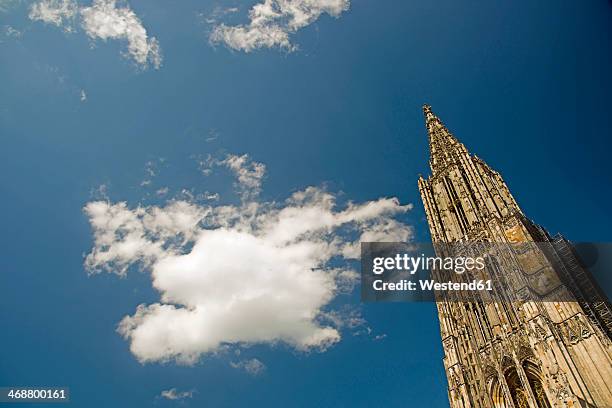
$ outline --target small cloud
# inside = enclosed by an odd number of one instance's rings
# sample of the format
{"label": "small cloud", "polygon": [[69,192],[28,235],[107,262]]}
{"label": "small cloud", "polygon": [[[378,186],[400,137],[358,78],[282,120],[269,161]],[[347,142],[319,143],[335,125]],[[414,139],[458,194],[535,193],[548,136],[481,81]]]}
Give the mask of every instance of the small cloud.
{"label": "small cloud", "polygon": [[262,181],[264,177],[266,168],[264,164],[250,160],[249,155],[245,154],[240,156],[236,155],[229,155],[223,160],[217,163],[220,165],[225,166],[233,172],[237,179],[236,187],[238,188],[243,199],[252,198],[260,194]]}
{"label": "small cloud", "polygon": [[156,160],[150,160],[146,162],[144,170],[145,174],[145,178],[140,184],[141,187],[145,187],[152,184],[152,179],[158,174],[159,170],[159,165],[163,165],[165,162],[165,158],[159,158]]}
{"label": "small cloud", "polygon": [[374,341],[379,341],[385,339],[387,336],[387,334],[379,334],[374,337]]}
{"label": "small cloud", "polygon": [[266,365],[259,360],[254,358],[247,360],[242,360],[238,362],[231,362],[230,364],[232,368],[242,369],[250,375],[255,376],[262,374],[266,369]]}
{"label": "small cloud", "polygon": [[210,176],[213,171],[213,167],[217,164],[217,160],[213,158],[209,153],[204,159],[200,155],[196,156],[196,161],[199,169],[204,176]]}
{"label": "small cloud", "polygon": [[[297,48],[290,40],[290,36],[299,30],[313,23],[324,13],[337,17],[349,8],[350,4],[349,0],[266,0],[253,6],[249,12],[250,23],[234,26],[223,24],[215,26],[209,38],[211,43],[215,44],[222,43],[231,49],[247,52],[262,48],[279,48],[292,51]],[[212,24],[216,22],[216,16],[207,20]]]}
{"label": "small cloud", "polygon": [[187,189],[182,189],[179,194],[174,198],[178,199],[182,199],[191,202],[202,202],[219,201],[220,197],[220,193],[212,193],[208,191],[204,191],[203,193],[195,193],[191,190]]}
{"label": "small cloud", "polygon": [[127,41],[128,47],[128,53],[141,67],[145,67],[150,63],[157,69],[161,67],[162,59],[161,50],[158,42],[155,37],[150,37],[136,14],[128,7],[116,8],[116,0],[94,0],[92,6],[82,8],[80,11],[82,18],[82,24],[88,36],[93,39],[100,39],[105,40],[110,39],[123,40]]}
{"label": "small cloud", "polygon": [[101,184],[101,185],[96,188],[95,188],[90,191],[90,195],[91,199],[103,201],[109,201],[109,199],[108,192],[109,188],[107,184]]}
{"label": "small cloud", "polygon": [[221,198],[220,197],[219,193],[211,193],[207,191],[203,193],[201,198],[204,200],[209,201],[217,201]]}
{"label": "small cloud", "polygon": [[13,27],[9,25],[6,25],[2,28],[4,28],[3,33],[4,31],[4,37],[9,38],[19,39],[23,36],[23,32],[19,30],[18,30]]}
{"label": "small cloud", "polygon": [[29,18],[34,21],[40,21],[63,28],[67,32],[72,32],[76,30],[75,22],[79,20],[82,27],[91,40],[99,39],[105,41],[109,39],[127,41],[127,50],[125,54],[132,58],[141,68],[145,68],[150,64],[156,69],[160,68],[162,61],[161,49],[156,38],[148,35],[147,31],[138,17],[128,6],[122,7],[117,7],[117,0],[96,0],[88,7],[80,7],[75,0],[40,0],[30,6]]}
{"label": "small cloud", "polygon": [[199,18],[206,23],[211,24],[215,24],[219,19],[219,18],[224,16],[224,15],[236,13],[239,11],[239,7],[229,7],[225,8],[218,6],[213,9],[212,13],[208,14],[204,13],[198,13]]}
{"label": "small cloud", "polygon": [[41,21],[47,24],[51,24],[60,27],[64,27],[65,31],[69,32],[73,31],[72,23],[78,12],[78,4],[73,0],[42,0],[31,5],[28,17],[32,20],[37,21]]}
{"label": "small cloud", "polygon": [[168,192],[169,191],[168,187],[164,187],[162,188],[161,188],[156,191],[156,195],[160,197],[165,196]]}
{"label": "small cloud", "polygon": [[334,310],[327,312],[321,314],[321,319],[332,324],[335,327],[339,329],[347,329],[360,332],[363,329],[368,330],[366,321],[363,317],[360,310],[350,305],[346,305],[339,310]]}
{"label": "small cloud", "polygon": [[206,137],[205,141],[209,143],[218,139],[219,135],[219,133],[215,130],[213,129],[209,131],[208,136],[209,137]]}
{"label": "small cloud", "polygon": [[82,102],[86,102],[87,100],[87,95],[85,90],[83,89],[81,89],[80,92],[80,101]]}
{"label": "small cloud", "polygon": [[189,398],[192,398],[195,391],[194,390],[188,391],[178,391],[177,388],[172,388],[168,390],[163,390],[160,395],[161,398],[164,398],[170,400],[181,400]]}

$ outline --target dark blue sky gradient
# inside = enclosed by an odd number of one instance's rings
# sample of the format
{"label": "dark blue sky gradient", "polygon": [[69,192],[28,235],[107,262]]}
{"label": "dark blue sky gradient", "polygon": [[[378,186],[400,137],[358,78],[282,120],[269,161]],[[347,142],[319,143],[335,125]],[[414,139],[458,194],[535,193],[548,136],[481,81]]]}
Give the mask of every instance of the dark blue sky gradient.
{"label": "dark blue sky gradient", "polygon": [[[117,322],[140,304],[158,300],[147,275],[134,271],[125,280],[107,274],[88,277],[81,264],[91,245],[91,233],[82,209],[94,187],[107,182],[112,199],[137,204],[147,192],[140,186],[146,161],[162,157],[168,160],[156,182],[176,190],[193,187],[227,194],[231,185],[200,176],[190,156],[218,152],[246,153],[269,166],[263,198],[281,200],[304,186],[324,184],[355,202],[391,195],[416,205],[408,217],[421,241],[430,239],[415,182],[419,173],[427,174],[428,150],[420,105],[427,102],[466,146],[502,173],[526,214],[550,230],[580,241],[610,241],[612,103],[612,8],[610,2],[565,0],[496,2],[468,0],[404,1],[356,1],[338,20],[325,16],[293,37],[301,50],[290,54],[270,49],[246,54],[211,47],[196,14],[227,2],[134,0],[129,3],[163,47],[164,67],[139,73],[120,53],[123,44],[98,42],[93,50],[83,33],[67,35],[60,30],[27,21],[27,1],[0,15],[0,24],[26,30],[22,39],[0,42],[0,184],[2,224],[0,239],[0,385],[70,385],[74,407],[141,407],[174,405],[154,398],[163,388],[198,389],[189,406],[370,407],[377,406],[448,407],[435,308],[432,304],[364,304],[362,312],[375,332],[388,334],[382,342],[346,333],[342,342],[324,353],[298,354],[282,346],[254,348],[243,354],[261,359],[269,369],[256,379],[228,366],[229,356],[205,358],[197,367],[138,363],[115,330]],[[219,136],[213,143],[204,141],[213,129]],[[86,89],[88,102],[79,102],[79,89]]]}

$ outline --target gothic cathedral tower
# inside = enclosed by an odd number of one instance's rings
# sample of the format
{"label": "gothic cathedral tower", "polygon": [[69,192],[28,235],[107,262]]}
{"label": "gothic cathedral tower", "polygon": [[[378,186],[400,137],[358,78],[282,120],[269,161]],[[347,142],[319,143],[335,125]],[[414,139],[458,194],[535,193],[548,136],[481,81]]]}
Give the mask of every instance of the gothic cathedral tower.
{"label": "gothic cathedral tower", "polygon": [[573,246],[561,236],[551,236],[542,228],[526,218],[500,175],[479,158],[470,154],[464,145],[453,136],[426,104],[423,109],[429,138],[431,175],[428,179],[420,178],[418,183],[434,245],[460,243],[499,243],[513,246],[512,253],[486,271],[490,278],[504,281],[494,299],[459,302],[438,297],[437,303],[451,408],[529,408],[582,407],[612,408],[612,309],[610,303],[576,255]]}

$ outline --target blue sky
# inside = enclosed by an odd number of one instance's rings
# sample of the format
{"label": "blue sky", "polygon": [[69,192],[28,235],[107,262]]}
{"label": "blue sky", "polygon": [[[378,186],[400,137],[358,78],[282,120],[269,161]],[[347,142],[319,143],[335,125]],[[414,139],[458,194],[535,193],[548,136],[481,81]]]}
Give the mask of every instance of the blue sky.
{"label": "blue sky", "polygon": [[[573,240],[609,241],[612,168],[609,160],[612,108],[609,99],[612,82],[612,9],[610,1],[519,1],[503,4],[481,1],[355,1],[337,19],[326,14],[289,36],[297,51],[265,48],[246,52],[208,43],[212,25],[204,21],[218,8],[239,10],[215,18],[228,24],[244,24],[253,2],[159,1],[133,0],[128,4],[162,49],[162,67],[139,67],[126,51],[126,41],[90,39],[81,27],[72,33],[28,18],[29,1],[0,2],[0,158],[0,182],[2,223],[0,267],[1,385],[68,385],[72,392],[73,406],[167,406],[178,405],[222,407],[250,405],[307,406],[448,406],[435,308],[432,304],[360,304],[356,292],[341,299],[359,308],[373,334],[343,330],[342,340],[324,352],[300,352],[285,344],[259,345],[242,349],[239,359],[259,359],[267,369],[256,377],[230,365],[238,359],[234,353],[205,356],[194,366],[180,366],[173,362],[140,364],[116,329],[118,322],[141,304],[159,301],[147,272],[130,271],[125,278],[105,273],[89,276],[82,264],[92,246],[92,231],[83,209],[98,186],[106,184],[110,201],[126,201],[131,206],[161,204],[154,189],[168,186],[171,196],[186,188],[232,196],[232,180],[228,177],[204,177],[195,162],[206,155],[245,154],[267,166],[261,198],[277,202],[306,187],[323,185],[342,199],[361,202],[394,196],[415,206],[402,219],[414,227],[417,241],[430,239],[415,182],[419,173],[427,174],[427,142],[420,105],[428,102],[458,138],[503,175],[525,213],[552,232],[561,232]],[[172,388],[196,393],[181,402],[159,398],[160,392]],[[148,161],[158,163],[152,185],[142,186]]]}

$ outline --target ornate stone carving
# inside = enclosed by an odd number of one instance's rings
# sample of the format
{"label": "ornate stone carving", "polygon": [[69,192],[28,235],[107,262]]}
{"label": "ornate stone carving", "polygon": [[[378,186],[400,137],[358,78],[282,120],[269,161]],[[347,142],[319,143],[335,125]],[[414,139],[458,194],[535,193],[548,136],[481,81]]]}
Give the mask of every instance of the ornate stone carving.
{"label": "ornate stone carving", "polygon": [[558,372],[550,376],[552,377],[548,382],[548,387],[552,392],[556,400],[563,403],[567,403],[572,395],[572,393],[570,390],[565,373]]}
{"label": "ornate stone carving", "polygon": [[562,334],[564,342],[569,345],[573,345],[578,343],[585,339],[589,338],[593,333],[589,326],[585,321],[579,314],[570,318],[565,321],[558,324],[558,330]]}
{"label": "ornate stone carving", "polygon": [[489,380],[490,378],[498,376],[497,375],[497,370],[493,367],[491,365],[487,365],[486,367],[485,365],[484,373],[485,379]]}

